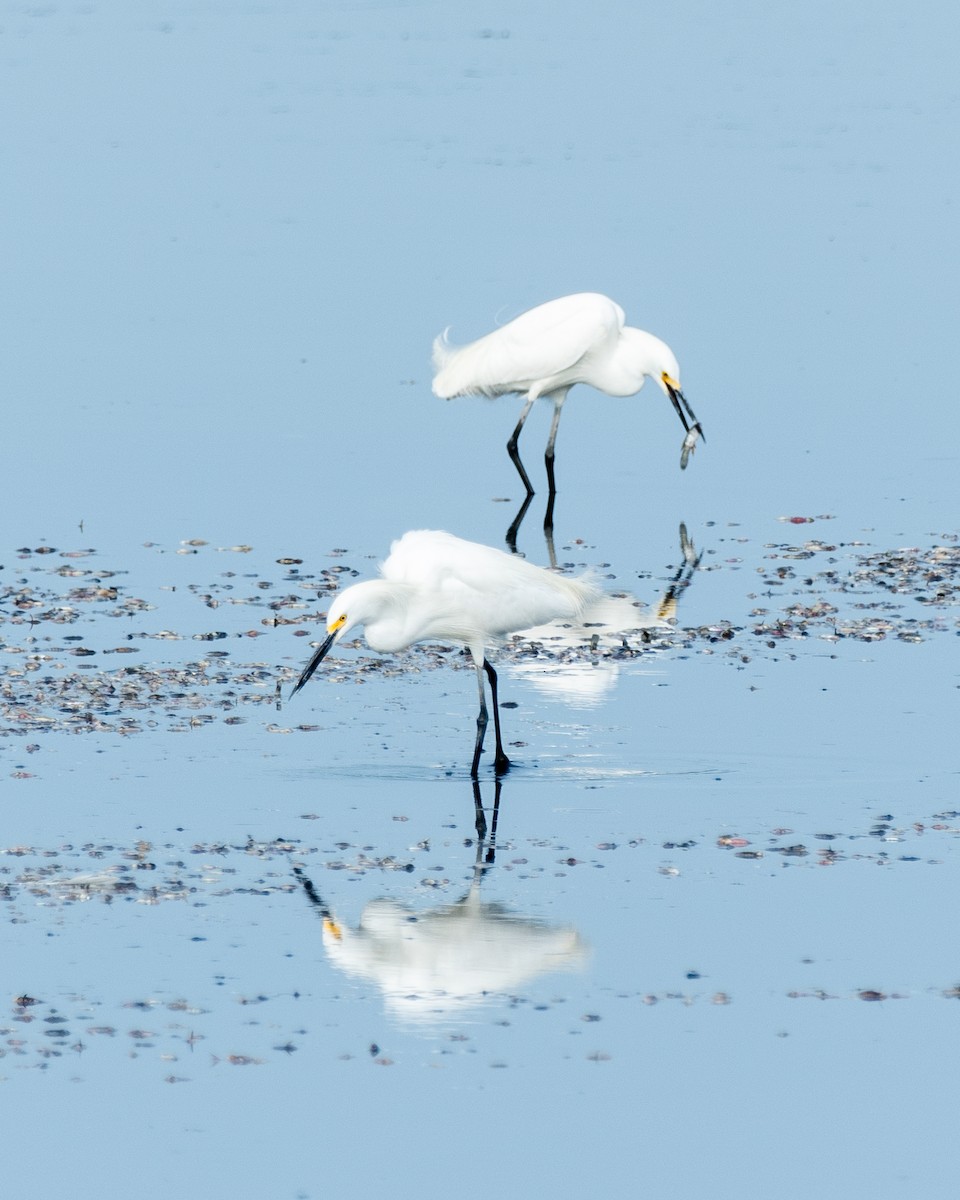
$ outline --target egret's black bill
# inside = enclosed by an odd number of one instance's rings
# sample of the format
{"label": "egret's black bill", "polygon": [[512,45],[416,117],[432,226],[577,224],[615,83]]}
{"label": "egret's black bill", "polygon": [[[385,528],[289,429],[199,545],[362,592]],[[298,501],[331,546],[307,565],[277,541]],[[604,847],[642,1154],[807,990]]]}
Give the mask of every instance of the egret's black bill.
{"label": "egret's black bill", "polygon": [[300,676],[290,695],[291,700],[309,680],[335,641],[337,630],[327,636],[321,644]]}
{"label": "egret's black bill", "polygon": [[[703,441],[706,441],[702,428],[693,411],[681,390],[673,387],[668,382],[666,385],[671,401],[685,429],[689,434],[692,428],[696,430]],[[689,423],[686,417],[689,416]],[[685,416],[684,409],[687,411]]]}

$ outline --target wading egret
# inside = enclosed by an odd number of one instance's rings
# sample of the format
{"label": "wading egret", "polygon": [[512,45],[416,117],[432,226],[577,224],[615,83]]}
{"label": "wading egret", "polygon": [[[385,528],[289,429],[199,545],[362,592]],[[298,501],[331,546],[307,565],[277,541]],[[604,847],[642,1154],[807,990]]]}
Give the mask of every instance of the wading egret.
{"label": "wading egret", "polygon": [[363,626],[368,645],[377,652],[397,652],[425,639],[452,639],[468,647],[476,669],[480,702],[471,777],[476,778],[488,718],[483,675],[489,678],[496,738],[495,772],[502,775],[511,765],[502,747],[497,690],[497,674],[486,658],[486,646],[507,635],[562,617],[575,620],[599,590],[588,578],[568,578],[491,547],[467,541],[441,531],[409,531],[392,544],[390,555],[381,567],[381,578],[352,585],[334,597],[327,615],[326,636],[297,681],[290,698],[305,685],[335,642],[355,627]]}
{"label": "wading egret", "polygon": [[530,495],[534,491],[518,454],[518,438],[536,398],[552,398],[554,410],[545,458],[550,495],[555,494],[554,449],[563,404],[571,387],[582,382],[610,395],[624,397],[639,393],[646,377],[652,378],[670,399],[686,431],[679,463],[684,470],[702,430],[680,387],[678,360],[662,339],[625,325],[624,309],[607,297],[594,293],[580,293],[550,301],[524,313],[502,327],[473,342],[459,347],[447,341],[447,330],[433,342],[434,393],[445,400],[464,395],[496,396],[514,393],[525,395],[525,404],[506,448]]}

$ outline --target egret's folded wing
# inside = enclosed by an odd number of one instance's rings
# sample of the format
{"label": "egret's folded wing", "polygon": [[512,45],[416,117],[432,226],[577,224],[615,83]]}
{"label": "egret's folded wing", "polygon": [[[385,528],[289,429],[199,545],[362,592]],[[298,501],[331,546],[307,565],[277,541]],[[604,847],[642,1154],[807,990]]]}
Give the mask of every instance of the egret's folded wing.
{"label": "egret's folded wing", "polygon": [[406,583],[425,588],[437,588],[446,579],[452,577],[468,582],[470,586],[477,586],[502,570],[500,560],[510,557],[497,549],[462,539],[443,531],[433,530],[411,530],[392,543],[390,556],[380,569],[383,577],[392,581]]}
{"label": "egret's folded wing", "polygon": [[495,395],[513,391],[527,391],[533,383],[548,379],[572,367],[587,353],[617,336],[624,323],[623,309],[606,297],[592,293],[582,293],[552,301],[528,311],[509,323],[472,343],[458,347],[452,346],[443,335],[434,342],[433,360],[436,371],[433,387],[435,394],[444,398],[465,394]]}
{"label": "egret's folded wing", "polygon": [[410,531],[392,545],[390,557],[381,569],[385,579],[411,584],[431,596],[439,614],[461,613],[469,628],[504,633],[528,628],[559,617],[573,618],[599,593],[596,584],[588,578],[571,578],[554,573],[498,549],[460,539],[443,531]]}

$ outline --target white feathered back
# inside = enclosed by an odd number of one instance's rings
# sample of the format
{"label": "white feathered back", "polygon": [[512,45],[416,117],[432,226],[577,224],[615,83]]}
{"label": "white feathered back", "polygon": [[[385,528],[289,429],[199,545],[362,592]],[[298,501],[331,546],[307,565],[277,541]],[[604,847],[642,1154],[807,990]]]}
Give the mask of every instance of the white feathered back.
{"label": "white feathered back", "polygon": [[547,393],[562,377],[567,384],[576,380],[575,366],[586,356],[615,344],[625,321],[623,309],[609,298],[596,293],[579,293],[549,302],[527,311],[500,328],[466,345],[456,346],[449,341],[447,328],[433,343],[434,393],[443,399],[467,394],[493,396],[513,392]]}

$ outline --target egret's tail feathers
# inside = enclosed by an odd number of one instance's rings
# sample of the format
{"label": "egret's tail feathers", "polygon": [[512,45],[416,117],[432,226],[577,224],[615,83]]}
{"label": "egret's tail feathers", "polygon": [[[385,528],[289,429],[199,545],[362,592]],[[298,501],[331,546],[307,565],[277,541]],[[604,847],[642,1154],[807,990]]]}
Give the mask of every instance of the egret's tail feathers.
{"label": "egret's tail feathers", "polygon": [[435,374],[432,391],[440,398],[449,399],[460,396],[473,395],[492,397],[502,394],[506,390],[518,390],[512,387],[505,388],[499,383],[495,365],[490,362],[488,337],[463,345],[453,345],[448,338],[449,327],[434,341],[432,358]]}
{"label": "egret's tail feathers", "polygon": [[566,597],[569,608],[566,614],[554,613],[557,617],[564,615],[568,619],[579,622],[592,606],[604,598],[605,592],[592,568],[580,575],[572,576],[550,572],[551,581]]}
{"label": "egret's tail feathers", "polygon": [[571,590],[576,602],[578,618],[582,618],[587,609],[605,596],[604,590],[595,571],[589,570],[583,574],[567,580],[572,586]]}
{"label": "egret's tail feathers", "polygon": [[457,394],[456,389],[450,386],[450,382],[446,368],[455,355],[458,348],[449,342],[449,326],[433,341],[432,354],[432,363],[435,375],[433,386],[434,394],[441,398],[449,399]]}
{"label": "egret's tail feathers", "polygon": [[456,348],[451,345],[448,336],[450,327],[448,326],[434,340],[432,348],[432,364],[436,372],[441,371]]}

